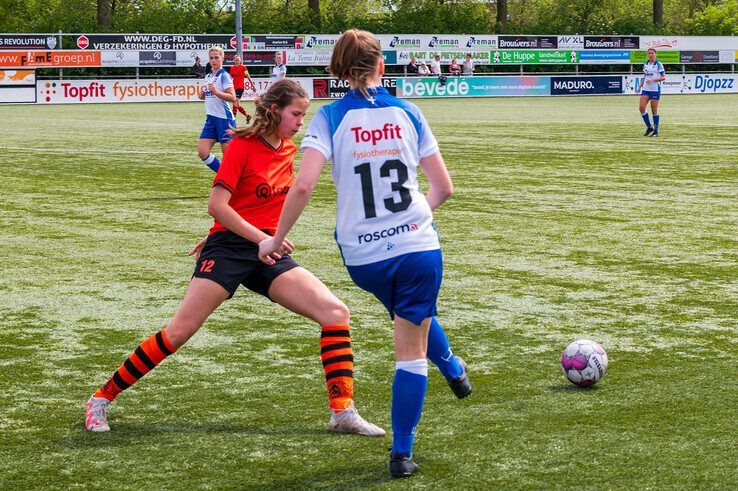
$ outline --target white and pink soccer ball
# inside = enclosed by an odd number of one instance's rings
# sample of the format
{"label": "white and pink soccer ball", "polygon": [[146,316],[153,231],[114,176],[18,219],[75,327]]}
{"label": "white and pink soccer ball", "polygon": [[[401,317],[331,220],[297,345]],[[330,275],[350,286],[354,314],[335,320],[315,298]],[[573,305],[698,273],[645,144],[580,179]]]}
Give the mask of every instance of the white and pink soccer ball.
{"label": "white and pink soccer ball", "polygon": [[597,343],[590,340],[583,339],[575,341],[568,345],[562,353],[561,362],[562,369],[566,378],[573,383],[581,387],[589,387],[593,385],[606,374],[608,366],[608,358],[604,349]]}

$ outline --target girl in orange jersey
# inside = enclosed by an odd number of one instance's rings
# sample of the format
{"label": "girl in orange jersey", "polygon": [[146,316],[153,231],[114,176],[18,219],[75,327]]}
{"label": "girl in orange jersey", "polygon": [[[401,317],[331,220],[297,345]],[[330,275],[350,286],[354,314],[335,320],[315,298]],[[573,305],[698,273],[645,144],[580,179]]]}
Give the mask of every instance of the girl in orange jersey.
{"label": "girl in orange jersey", "polygon": [[329,427],[332,431],[382,437],[385,431],[361,418],[353,405],[353,358],[349,328],[349,310],[323,283],[288,256],[294,245],[288,240],[283,240],[273,265],[263,265],[258,256],[258,243],[274,234],[285,197],[294,180],[293,169],[296,147],[291,139],[300,129],[309,104],[308,96],[298,82],[287,79],[274,83],[256,103],[256,116],[253,126],[236,129],[214,180],[207,211],[215,220],[208,236],[191,250],[197,261],[193,277],[179,309],[165,328],[146,339],[124,362],[104,385],[91,396],[86,406],[85,428],[94,432],[109,431],[106,409],[120,392],[129,387],[183,345],[195,334],[214,310],[233,295],[240,284],[299,314],[317,322],[322,328],[320,343],[331,412]]}
{"label": "girl in orange jersey", "polygon": [[251,120],[251,115],[241,106],[240,101],[245,89],[245,79],[248,78],[250,90],[255,91],[255,85],[253,80],[250,76],[248,69],[243,64],[241,59],[238,55],[233,58],[234,64],[230,67],[229,72],[233,80],[233,84],[237,101],[233,102],[232,111],[234,118],[236,117],[236,112],[238,111],[246,117],[246,124],[248,125]]}

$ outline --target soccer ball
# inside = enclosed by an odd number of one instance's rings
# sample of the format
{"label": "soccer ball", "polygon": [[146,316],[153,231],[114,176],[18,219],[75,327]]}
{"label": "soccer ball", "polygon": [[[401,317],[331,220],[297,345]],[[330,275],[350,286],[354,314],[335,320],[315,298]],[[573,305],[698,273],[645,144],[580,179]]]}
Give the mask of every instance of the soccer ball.
{"label": "soccer ball", "polygon": [[561,362],[562,369],[566,378],[573,383],[581,387],[588,387],[593,385],[605,375],[608,367],[608,358],[604,349],[597,343],[590,340],[583,339],[575,341],[568,345],[562,353]]}

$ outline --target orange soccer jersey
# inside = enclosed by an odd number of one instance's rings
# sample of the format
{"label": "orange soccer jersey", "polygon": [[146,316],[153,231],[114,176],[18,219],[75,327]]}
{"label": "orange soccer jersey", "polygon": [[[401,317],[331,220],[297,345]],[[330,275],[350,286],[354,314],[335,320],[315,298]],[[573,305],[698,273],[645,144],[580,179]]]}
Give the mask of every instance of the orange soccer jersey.
{"label": "orange soccer jersey", "polygon": [[245,89],[245,78],[248,73],[248,69],[243,65],[234,65],[230,67],[229,73],[233,79],[233,83],[234,89]]}
{"label": "orange soccer jersey", "polygon": [[[291,139],[283,139],[279,148],[274,148],[259,135],[245,137],[236,137],[231,140],[225,152],[219,169],[213,181],[213,185],[222,185],[233,194],[228,204],[243,218],[252,225],[271,234],[275,233],[286,195],[294,181],[293,166],[297,148]],[[216,220],[209,234],[228,230]]]}

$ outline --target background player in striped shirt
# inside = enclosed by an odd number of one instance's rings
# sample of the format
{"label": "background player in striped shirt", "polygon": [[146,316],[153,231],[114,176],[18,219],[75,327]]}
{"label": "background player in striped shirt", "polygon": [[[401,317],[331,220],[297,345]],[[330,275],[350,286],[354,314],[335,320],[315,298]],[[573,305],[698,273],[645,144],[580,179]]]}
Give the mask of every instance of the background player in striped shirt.
{"label": "background player in striped shirt", "polygon": [[[313,118],[302,142],[303,156],[295,183],[289,192],[274,236],[260,243],[259,257],[267,264],[274,264],[275,255],[309,200],[327,159],[331,159],[333,178],[338,194],[335,237],[350,276],[358,286],[374,294],[385,306],[394,322],[396,368],[393,386],[392,415],[393,442],[390,457],[390,472],[393,477],[408,477],[419,468],[412,458],[415,430],[421,416],[427,384],[428,368],[426,356],[438,366],[457,397],[462,398],[472,392],[463,360],[453,355],[443,329],[436,318],[436,302],[442,278],[442,257],[439,238],[433,222],[432,211],[452,195],[453,186],[436,141],[421,111],[413,103],[393,97],[381,84],[384,67],[379,40],[369,32],[351,29],[345,32],[334,45],[330,69],[332,75],[348,81],[351,89],[342,99],[319,109]],[[417,183],[419,167],[431,183],[425,196]]]}
{"label": "background player in striped shirt", "polygon": [[294,248],[289,240],[282,240],[277,249],[283,254],[268,267],[259,260],[257,244],[274,233],[287,191],[292,186],[294,158],[297,150],[291,139],[300,129],[309,104],[307,95],[298,82],[284,80],[274,83],[263,96],[256,101],[256,119],[254,124],[231,132],[235,136],[225,152],[222,165],[215,176],[207,210],[215,220],[208,236],[192,249],[197,262],[190,284],[178,311],[165,328],[146,339],[124,362],[104,385],[92,395],[86,405],[85,427],[92,432],[108,432],[107,408],[116,397],[177,350],[196,333],[213,311],[234,294],[240,284],[292,311],[315,321],[321,326],[320,344],[331,413],[329,427],[331,431],[372,436],[384,436],[384,430],[362,419],[353,404],[353,365],[348,308],[316,277],[296,263],[288,254]]}
{"label": "background player in striped shirt", "polygon": [[198,155],[206,166],[217,172],[220,165],[219,159],[210,152],[215,143],[219,142],[224,153],[229,141],[232,137],[228,130],[237,127],[228,102],[237,103],[236,97],[231,77],[222,66],[224,58],[224,50],[218,46],[212,46],[209,51],[209,62],[212,67],[203,80],[203,84],[198,93],[199,99],[205,101],[206,120],[198,144]]}
{"label": "background player in striped shirt", "polygon": [[[661,82],[666,79],[665,70],[662,63],[656,60],[656,49],[650,48],[647,53],[649,59],[643,64],[643,71],[644,75],[637,92],[641,94],[639,102],[639,109],[647,129],[643,136],[649,136],[658,137],[659,133],[660,116],[658,110],[661,92]],[[653,117],[653,126],[652,126],[646,109],[649,99],[651,104],[651,110]]]}

